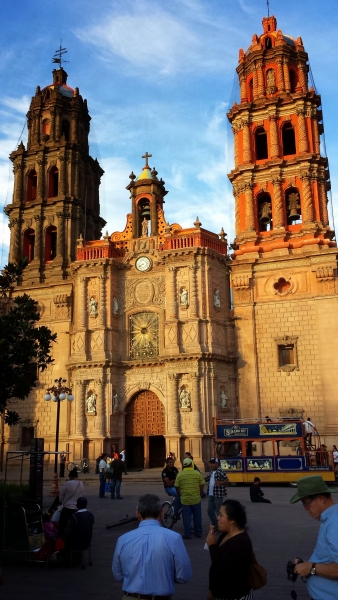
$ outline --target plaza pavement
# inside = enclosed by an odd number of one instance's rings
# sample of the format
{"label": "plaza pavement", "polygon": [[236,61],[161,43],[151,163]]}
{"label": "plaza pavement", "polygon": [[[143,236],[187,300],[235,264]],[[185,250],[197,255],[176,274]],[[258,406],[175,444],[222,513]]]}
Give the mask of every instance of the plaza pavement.
{"label": "plaza pavement", "polygon": [[[153,477],[151,481],[132,481],[127,475],[123,480],[121,492],[124,500],[111,500],[109,496],[103,500],[98,498],[98,484],[93,482],[93,476],[85,485],[88,507],[94,514],[95,522],[92,546],[93,566],[85,569],[47,568],[43,565],[5,562],[2,567],[5,582],[0,588],[0,600],[80,600],[120,600],[122,596],[120,583],[115,582],[111,569],[112,558],[116,541],[119,536],[136,526],[132,524],[108,530],[105,526],[125,516],[134,514],[139,496],[148,492],[157,493],[163,501],[168,498],[163,489],[162,484]],[[255,600],[283,600],[290,597],[292,585],[286,578],[286,562],[297,556],[308,558],[314,547],[318,532],[319,524],[310,517],[300,504],[290,505],[289,501],[295,490],[288,487],[265,486],[265,496],[272,500],[273,504],[252,504],[249,500],[249,487],[234,487],[228,488],[228,497],[240,500],[247,508],[249,531],[258,561],[268,570],[268,585],[260,591],[255,592]],[[208,587],[208,571],[210,563],[209,553],[203,549],[204,539],[195,539],[184,541],[193,566],[193,576],[189,583],[184,585],[177,585],[174,600],[206,600]],[[305,585],[298,579],[295,585],[299,600],[309,599]],[[208,531],[209,521],[207,515],[207,499],[203,499],[202,504],[204,532]],[[46,485],[45,507],[49,507],[50,501],[48,495],[50,484]],[[175,525],[175,532],[183,533],[182,520]]]}

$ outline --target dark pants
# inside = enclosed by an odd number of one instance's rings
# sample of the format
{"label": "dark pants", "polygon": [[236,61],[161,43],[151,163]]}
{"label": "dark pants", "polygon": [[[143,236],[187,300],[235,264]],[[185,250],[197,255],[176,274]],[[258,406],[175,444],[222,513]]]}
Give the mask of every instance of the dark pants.
{"label": "dark pants", "polygon": [[110,487],[111,493],[111,498],[114,499],[115,497],[115,489],[116,491],[116,498],[120,498],[120,490],[122,481],[118,479],[113,479],[115,478],[111,479],[111,489]]}
{"label": "dark pants", "polygon": [[99,473],[99,497],[102,498],[105,496],[105,476],[103,473]]}
{"label": "dark pants", "polygon": [[61,536],[65,529],[70,518],[72,514],[76,512],[77,509],[72,509],[63,507],[60,516],[59,524],[58,535]]}
{"label": "dark pants", "polygon": [[65,469],[65,464],[64,462],[60,462],[60,477],[64,477]]}
{"label": "dark pants", "polygon": [[202,532],[202,520],[201,501],[197,504],[193,505],[186,505],[182,504],[182,509],[184,529],[184,535],[187,537],[191,537],[191,516],[193,519],[195,535],[201,538]]}

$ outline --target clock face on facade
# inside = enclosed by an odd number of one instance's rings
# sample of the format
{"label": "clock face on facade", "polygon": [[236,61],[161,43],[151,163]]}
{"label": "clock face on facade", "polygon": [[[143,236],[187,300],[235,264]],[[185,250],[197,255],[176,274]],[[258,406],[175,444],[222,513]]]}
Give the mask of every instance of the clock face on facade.
{"label": "clock face on facade", "polygon": [[137,270],[144,272],[150,270],[152,263],[150,258],[146,256],[140,256],[136,261],[135,265]]}

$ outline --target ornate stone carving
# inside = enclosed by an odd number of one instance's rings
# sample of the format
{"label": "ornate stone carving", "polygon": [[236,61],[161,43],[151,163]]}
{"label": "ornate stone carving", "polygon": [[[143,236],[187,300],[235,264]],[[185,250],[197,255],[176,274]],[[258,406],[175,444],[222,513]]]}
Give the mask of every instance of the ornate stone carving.
{"label": "ornate stone carving", "polygon": [[97,306],[97,302],[93,296],[91,296],[89,303],[89,315],[93,317],[96,317],[98,313]]}
{"label": "ornate stone carving", "polygon": [[313,203],[310,174],[306,173],[301,176],[303,193],[302,195],[303,219],[303,223],[309,223],[313,222]]}
{"label": "ornate stone carving", "polygon": [[181,410],[191,410],[191,396],[190,391],[183,386],[180,392],[179,398],[180,406]]}
{"label": "ornate stone carving", "polygon": [[87,413],[88,414],[96,414],[96,395],[93,391],[88,397],[86,401]]}
{"label": "ornate stone carving", "polygon": [[308,148],[308,141],[306,125],[304,109],[300,108],[296,109],[297,110],[295,111],[298,116],[298,121],[299,143],[299,149],[300,153],[307,153],[309,149]]}
{"label": "ornate stone carving", "polygon": [[283,227],[284,223],[283,203],[282,196],[282,191],[281,186],[282,182],[281,178],[277,177],[272,180],[273,188],[274,192],[273,199],[273,216],[274,228]]}
{"label": "ornate stone carving", "polygon": [[125,295],[124,310],[129,310],[135,306],[142,306],[152,304],[159,306],[165,305],[165,280],[164,275],[155,275],[146,279],[142,278],[131,279],[126,281],[125,288]]}
{"label": "ornate stone carving", "polygon": [[267,94],[274,94],[277,90],[276,83],[275,70],[271,68],[267,70],[266,75],[266,90]]}
{"label": "ornate stone carving", "polygon": [[245,195],[245,206],[246,210],[245,214],[246,218],[246,231],[250,232],[251,231],[255,231],[255,222],[253,204],[253,185],[250,181],[244,185]]}
{"label": "ornate stone carving", "polygon": [[55,306],[55,319],[66,319],[70,317],[70,297],[66,294],[59,294],[53,297],[53,302]]}
{"label": "ornate stone carving", "polygon": [[158,316],[156,313],[148,312],[143,312],[130,316],[130,356],[132,359],[153,358],[157,356],[159,351],[158,322]]}

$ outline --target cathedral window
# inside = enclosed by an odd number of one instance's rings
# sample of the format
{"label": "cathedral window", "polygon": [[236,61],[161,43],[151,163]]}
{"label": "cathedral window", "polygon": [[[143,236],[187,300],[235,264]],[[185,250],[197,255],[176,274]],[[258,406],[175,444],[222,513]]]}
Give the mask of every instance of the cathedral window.
{"label": "cathedral window", "polygon": [[136,359],[153,358],[159,355],[159,338],[158,315],[151,312],[143,312],[130,316],[130,359]]}
{"label": "cathedral window", "polygon": [[50,121],[48,119],[44,119],[42,122],[42,134],[49,135],[50,135]]}
{"label": "cathedral window", "polygon": [[49,172],[49,195],[48,193],[49,198],[55,197],[58,196],[59,186],[59,171],[57,167],[53,167]]}
{"label": "cathedral window", "polygon": [[296,336],[283,336],[285,337],[276,338],[275,340],[277,344],[277,367],[279,371],[291,372],[298,369],[297,343],[298,339]]}
{"label": "cathedral window", "polygon": [[272,45],[272,42],[270,37],[267,37],[265,40],[265,49],[267,50],[271,49]]}
{"label": "cathedral window", "polygon": [[271,230],[273,226],[272,225],[271,199],[270,195],[266,193],[261,193],[257,198],[257,207],[258,215],[257,213],[259,227],[259,231],[262,232]]}
{"label": "cathedral window", "polygon": [[302,221],[301,207],[299,193],[297,188],[292,188],[286,191],[286,203],[287,221],[288,225],[293,225],[301,223]]}
{"label": "cathedral window", "polygon": [[33,229],[29,228],[24,232],[23,241],[23,256],[27,258],[27,262],[30,263],[34,258],[35,233]]}
{"label": "cathedral window", "polygon": [[255,135],[256,160],[263,160],[268,158],[268,152],[267,135],[265,129],[262,127],[256,128]]}
{"label": "cathedral window", "polygon": [[31,170],[28,174],[27,183],[27,201],[32,201],[36,199],[37,191],[37,174],[35,170]]}
{"label": "cathedral window", "polygon": [[68,120],[63,120],[62,123],[62,127],[61,136],[64,136],[67,142],[68,140],[69,142],[70,132],[70,124]]}
{"label": "cathedral window", "polygon": [[34,437],[34,427],[32,426],[30,427],[22,427],[21,430],[21,448],[30,448]]}
{"label": "cathedral window", "polygon": [[296,73],[293,69],[289,69],[290,88],[291,93],[295,93],[297,85],[298,78]]}
{"label": "cathedral window", "polygon": [[251,78],[248,83],[248,101],[251,102],[253,101],[253,78]]}
{"label": "cathedral window", "polygon": [[282,128],[282,134],[283,154],[284,156],[296,154],[296,147],[295,134],[294,129],[291,122],[285,122]]}
{"label": "cathedral window", "polygon": [[57,241],[57,230],[55,226],[50,226],[46,228],[45,243],[45,262],[47,262],[51,261],[56,257]]}

